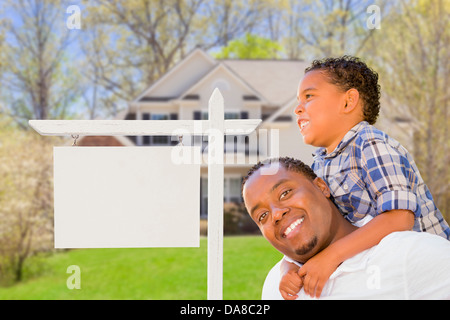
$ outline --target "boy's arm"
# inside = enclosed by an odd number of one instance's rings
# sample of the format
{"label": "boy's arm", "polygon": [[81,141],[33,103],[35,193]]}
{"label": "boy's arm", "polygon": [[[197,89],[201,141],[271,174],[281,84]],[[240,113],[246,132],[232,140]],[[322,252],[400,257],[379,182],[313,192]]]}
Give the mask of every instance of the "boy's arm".
{"label": "boy's arm", "polygon": [[312,296],[319,297],[326,282],[331,275],[341,263],[357,254],[378,244],[384,237],[393,232],[411,230],[414,225],[414,215],[412,211],[406,210],[391,210],[383,213],[377,216],[365,225],[346,236],[336,241],[307,261],[300,269],[298,273],[301,278],[304,277],[303,287],[306,294]]}
{"label": "boy's arm", "polygon": [[279,286],[279,290],[282,296],[286,300],[294,300],[298,297],[297,294],[300,290],[302,286],[302,281],[298,274],[299,266],[294,263],[289,262],[283,257],[280,267],[280,274],[281,278]]}

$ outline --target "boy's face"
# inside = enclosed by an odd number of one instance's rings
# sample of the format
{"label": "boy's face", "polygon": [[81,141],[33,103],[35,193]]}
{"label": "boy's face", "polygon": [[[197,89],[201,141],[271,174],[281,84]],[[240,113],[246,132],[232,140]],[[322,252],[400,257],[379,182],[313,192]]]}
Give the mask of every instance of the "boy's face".
{"label": "boy's face", "polygon": [[260,169],[250,177],[245,184],[243,190],[244,201],[248,212],[260,229],[265,238],[279,251],[297,261],[304,262],[328,245],[330,237],[333,233],[332,229],[334,225],[330,207],[330,203],[325,192],[319,187],[318,178],[313,181],[307,178],[303,174],[287,170],[280,164],[276,175],[263,175]]}
{"label": "boy's face", "polygon": [[343,131],[340,125],[340,109],[346,104],[346,97],[345,92],[341,91],[338,87],[328,82],[326,77],[322,71],[316,70],[306,73],[299,86],[297,98],[299,104],[295,110],[297,117],[297,122],[305,143],[318,147],[325,147],[329,153],[334,149],[341,140]]}

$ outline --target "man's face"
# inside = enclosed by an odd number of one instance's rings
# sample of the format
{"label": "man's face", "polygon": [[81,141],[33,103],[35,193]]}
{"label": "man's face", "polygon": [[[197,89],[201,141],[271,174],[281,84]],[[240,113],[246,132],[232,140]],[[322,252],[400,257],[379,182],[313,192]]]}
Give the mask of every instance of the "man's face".
{"label": "man's face", "polygon": [[291,258],[300,262],[305,262],[311,257],[329,245],[333,233],[332,224],[331,202],[327,199],[328,189],[323,192],[321,184],[326,185],[318,178],[312,181],[302,174],[288,170],[278,164],[280,169],[276,175],[262,175],[260,170],[254,173],[247,181],[244,186],[243,195],[247,210],[260,229],[265,238],[278,250]]}
{"label": "man's face", "polygon": [[338,87],[328,82],[326,77],[323,72],[317,70],[306,73],[299,86],[297,95],[298,105],[295,110],[297,117],[297,122],[305,143],[313,146],[329,148],[336,145],[341,140],[339,129],[339,105],[345,105],[345,93],[341,91]]}

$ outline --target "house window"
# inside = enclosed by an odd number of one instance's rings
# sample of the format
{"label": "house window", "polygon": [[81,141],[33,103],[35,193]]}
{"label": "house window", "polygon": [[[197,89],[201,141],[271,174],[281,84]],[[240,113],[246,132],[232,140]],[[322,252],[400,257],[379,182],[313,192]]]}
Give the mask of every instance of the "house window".
{"label": "house window", "polygon": [[[151,145],[169,145],[170,143],[170,137],[168,136],[152,136],[151,135],[150,140]],[[151,120],[169,120],[169,114],[164,114],[152,113],[151,116]]]}
{"label": "house window", "polygon": [[207,195],[208,189],[208,178],[206,177],[202,177],[201,180],[201,187],[200,210],[200,215],[203,217],[207,216],[208,204],[208,199]]}
{"label": "house window", "polygon": [[[241,190],[242,177],[238,176],[228,176],[224,178],[224,202],[227,202],[242,203]],[[208,190],[208,178],[205,176],[201,178],[201,189],[200,208],[201,216],[203,217],[207,216],[208,196],[207,194]]]}
{"label": "house window", "polygon": [[[156,145],[163,146],[170,145],[171,141],[170,136],[144,136],[143,139],[143,145]],[[143,113],[143,120],[167,120],[171,119],[171,120],[177,116],[177,114],[159,113]]]}
{"label": "house window", "polygon": [[[246,111],[225,111],[224,116],[225,119],[248,119],[248,114],[250,114]],[[208,120],[208,111],[194,111],[193,114],[193,119],[196,120]]]}
{"label": "house window", "polygon": [[151,120],[169,120],[169,114],[156,114],[152,113],[151,116]]}
{"label": "house window", "polygon": [[168,136],[151,136],[151,144],[154,145],[169,145],[170,143],[170,137]]}
{"label": "house window", "polygon": [[208,111],[194,111],[193,114],[193,119],[196,120],[208,120]]}
{"label": "house window", "polygon": [[225,177],[224,180],[224,202],[242,203],[241,202],[241,181],[242,181],[241,177]]}
{"label": "house window", "polygon": [[224,116],[225,120],[230,119],[240,119],[240,113],[238,112],[225,112]]}

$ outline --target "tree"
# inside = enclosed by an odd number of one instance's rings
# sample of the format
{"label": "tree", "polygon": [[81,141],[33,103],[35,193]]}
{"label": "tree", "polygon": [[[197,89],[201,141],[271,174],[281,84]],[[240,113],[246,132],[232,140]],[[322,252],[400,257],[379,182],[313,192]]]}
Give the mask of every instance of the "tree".
{"label": "tree", "polygon": [[403,1],[391,15],[385,16],[382,27],[390,31],[378,35],[372,39],[372,46],[379,50],[372,60],[378,67],[383,90],[389,98],[392,105],[391,115],[397,115],[408,120],[413,131],[413,143],[412,147],[415,161],[424,180],[427,184],[439,209],[450,218],[448,214],[450,209],[450,194],[449,190],[450,172],[448,168],[448,161],[450,157],[449,140],[449,113],[448,108],[450,96],[448,90],[450,83],[450,32],[450,3],[444,0],[428,1],[417,0],[407,2]]}
{"label": "tree", "polygon": [[259,25],[264,24],[264,12],[270,5],[270,1],[250,0],[245,1],[223,0],[210,0],[205,2],[201,9],[200,7],[198,21],[201,23],[197,25],[200,32],[200,37],[195,38],[198,44],[206,49],[227,46],[230,41],[241,37],[248,33],[252,34],[255,33]]}
{"label": "tree", "polygon": [[[4,5],[4,10],[2,19],[7,43],[2,53],[4,59],[2,64],[4,75],[2,82],[5,98],[8,103],[8,114],[15,118],[17,122],[25,127],[28,119],[38,119],[61,118],[68,116],[70,103],[73,102],[78,91],[75,69],[64,62],[68,58],[65,52],[70,40],[70,35],[63,19],[56,19],[61,13],[61,8],[57,6],[58,0],[33,0],[23,1],[7,1]],[[57,25],[57,21],[61,21],[61,25]]]}
{"label": "tree", "polygon": [[281,58],[282,47],[278,43],[271,40],[267,38],[261,37],[247,33],[244,38],[233,40],[229,42],[227,46],[223,47],[220,52],[215,55],[216,58],[221,59],[230,59],[228,58],[237,59],[277,59]]}
{"label": "tree", "polygon": [[265,5],[265,1],[253,0],[244,2],[227,0],[171,0],[167,1],[155,0],[108,1],[104,0],[97,0],[88,3],[84,9],[82,47],[86,55],[88,66],[83,72],[88,80],[88,85],[98,89],[89,91],[94,102],[90,103],[91,109],[106,109],[134,100],[140,93],[157,80],[186,55],[196,47],[201,47],[207,50],[227,45],[230,40],[251,31],[262,19],[262,9]]}
{"label": "tree", "polygon": [[[289,0],[288,15],[285,20],[287,30],[283,43],[289,58],[305,58],[309,60],[314,59],[349,54],[357,56],[360,55],[362,50],[375,31],[375,29],[367,29],[366,24],[367,15],[366,11],[368,6],[374,2],[371,1],[340,0],[302,1]],[[384,14],[388,8],[385,1],[381,1],[380,5]]]}
{"label": "tree", "polygon": [[0,191],[0,284],[4,285],[19,281],[22,279],[27,259],[37,253],[50,250],[53,246],[53,220],[52,149],[53,139],[44,138],[34,133],[15,128],[10,122],[0,118],[0,174],[1,180]]}
{"label": "tree", "polygon": [[135,1],[127,1],[125,6],[123,1],[106,1],[98,0],[89,4],[86,9],[87,14],[84,20],[88,32],[82,47],[87,56],[90,67],[90,77],[97,79],[99,84],[120,100],[129,101],[135,98],[138,94],[161,76],[183,56],[186,49],[187,39],[192,36],[194,19],[203,0],[193,0],[185,1],[177,0],[163,1],[157,0]]}

